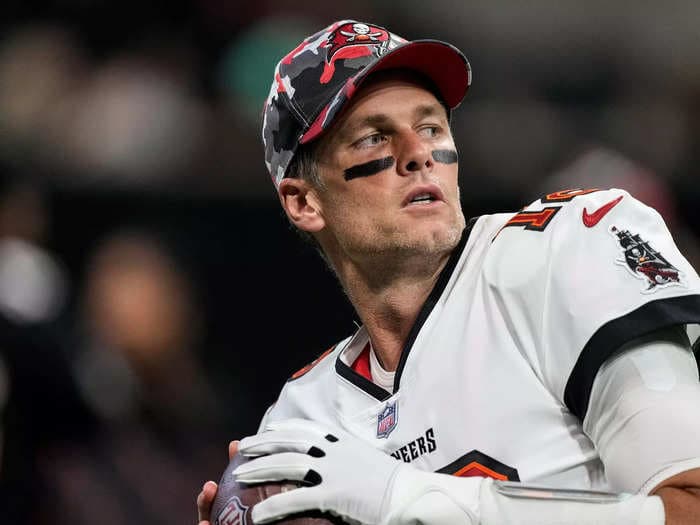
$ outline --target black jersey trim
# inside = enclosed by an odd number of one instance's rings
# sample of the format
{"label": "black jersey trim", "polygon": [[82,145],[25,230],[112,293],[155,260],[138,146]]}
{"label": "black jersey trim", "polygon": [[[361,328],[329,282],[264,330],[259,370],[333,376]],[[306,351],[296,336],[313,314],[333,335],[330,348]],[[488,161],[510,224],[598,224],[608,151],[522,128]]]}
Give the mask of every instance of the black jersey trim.
{"label": "black jersey trim", "polygon": [[[394,381],[394,392],[398,391],[401,375],[411,348],[423,324],[442,294],[463,251],[475,223],[479,217],[473,217],[468,223],[458,244],[453,251],[445,267],[441,272],[434,287],[426,301],[423,305],[415,322],[410,332],[401,354]],[[356,372],[341,359],[342,350],[336,359],[335,367],[337,373],[345,379],[375,398],[380,401],[386,401],[392,394]]]}
{"label": "black jersey trim", "polygon": [[424,323],[443,293],[462,254],[469,238],[474,225],[479,217],[475,217],[470,219],[464,230],[461,238],[458,244],[452,253],[446,265],[441,272],[433,289],[423,305],[410,332],[401,354],[394,380],[394,392],[398,391],[400,385],[400,381],[408,356],[419,333]]}
{"label": "black jersey trim", "polygon": [[688,295],[688,296],[660,299],[645,304],[628,314],[610,321],[597,330],[584,347],[568,379],[564,395],[564,401],[569,410],[582,421],[585,417],[594,380],[598,371],[605,361],[627,342],[668,326],[700,322],[700,295]]}
{"label": "black jersey trim", "polygon": [[349,366],[343,362],[339,355],[336,361],[336,372],[341,376],[378,400],[383,401],[391,397],[391,393],[356,372]]}

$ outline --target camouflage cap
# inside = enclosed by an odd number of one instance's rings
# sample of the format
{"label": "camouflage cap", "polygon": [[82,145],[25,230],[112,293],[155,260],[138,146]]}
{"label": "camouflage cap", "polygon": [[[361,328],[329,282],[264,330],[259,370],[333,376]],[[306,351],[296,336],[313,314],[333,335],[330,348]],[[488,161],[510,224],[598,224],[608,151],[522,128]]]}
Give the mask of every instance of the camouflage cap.
{"label": "camouflage cap", "polygon": [[409,69],[425,75],[433,81],[446,105],[451,109],[459,105],[466,93],[471,81],[471,71],[468,61],[458,49],[447,43],[436,40],[424,40],[408,41],[376,25],[350,20],[339,21],[308,37],[277,64],[270,92],[264,107],[262,131],[266,164],[276,188],[286,175],[289,166],[299,145],[314,140],[327,128],[364,79],[371,73],[388,69]]}

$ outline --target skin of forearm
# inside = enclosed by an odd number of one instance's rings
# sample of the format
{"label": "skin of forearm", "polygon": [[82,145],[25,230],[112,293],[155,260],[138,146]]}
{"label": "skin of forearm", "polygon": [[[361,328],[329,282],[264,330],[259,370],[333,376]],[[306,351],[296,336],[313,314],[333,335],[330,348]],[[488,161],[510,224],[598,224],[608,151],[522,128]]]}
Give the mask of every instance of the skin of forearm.
{"label": "skin of forearm", "polygon": [[657,490],[655,494],[661,497],[664,505],[666,517],[666,525],[692,525],[700,522],[700,488],[692,487],[676,487],[667,486]]}
{"label": "skin of forearm", "polygon": [[700,468],[696,468],[675,475],[659,484],[651,493],[660,497],[663,502],[666,518],[666,525],[691,525],[700,523]]}

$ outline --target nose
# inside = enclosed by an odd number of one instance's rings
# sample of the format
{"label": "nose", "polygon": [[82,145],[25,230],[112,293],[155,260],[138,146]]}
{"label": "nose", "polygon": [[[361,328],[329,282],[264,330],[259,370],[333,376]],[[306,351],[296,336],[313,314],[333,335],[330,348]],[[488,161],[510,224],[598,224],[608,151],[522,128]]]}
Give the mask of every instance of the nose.
{"label": "nose", "polygon": [[401,139],[401,147],[397,157],[397,170],[400,175],[407,176],[424,170],[431,171],[434,164],[429,145],[419,136],[414,133],[409,133]]}

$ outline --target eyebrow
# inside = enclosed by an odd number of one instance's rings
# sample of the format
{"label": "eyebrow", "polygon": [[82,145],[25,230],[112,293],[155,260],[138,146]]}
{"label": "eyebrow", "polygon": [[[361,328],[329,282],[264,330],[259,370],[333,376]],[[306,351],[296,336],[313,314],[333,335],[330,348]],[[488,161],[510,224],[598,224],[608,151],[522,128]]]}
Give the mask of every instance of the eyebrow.
{"label": "eyebrow", "polygon": [[[380,128],[384,127],[392,121],[391,117],[382,113],[375,113],[367,116],[351,124],[344,126],[341,136],[343,140],[347,140],[354,135],[357,131],[366,127],[375,128]],[[413,109],[413,120],[419,120],[428,117],[442,114],[446,119],[445,109],[439,102],[432,104],[422,104]]]}
{"label": "eyebrow", "polygon": [[379,113],[370,115],[348,125],[342,127],[341,140],[349,140],[360,130],[367,127],[370,128],[380,128],[386,126],[391,120],[387,115]]}
{"label": "eyebrow", "polygon": [[441,112],[446,118],[446,111],[444,107],[439,103],[433,104],[427,104],[421,105],[415,108],[414,113],[414,118],[417,120],[427,117],[440,114]]}

